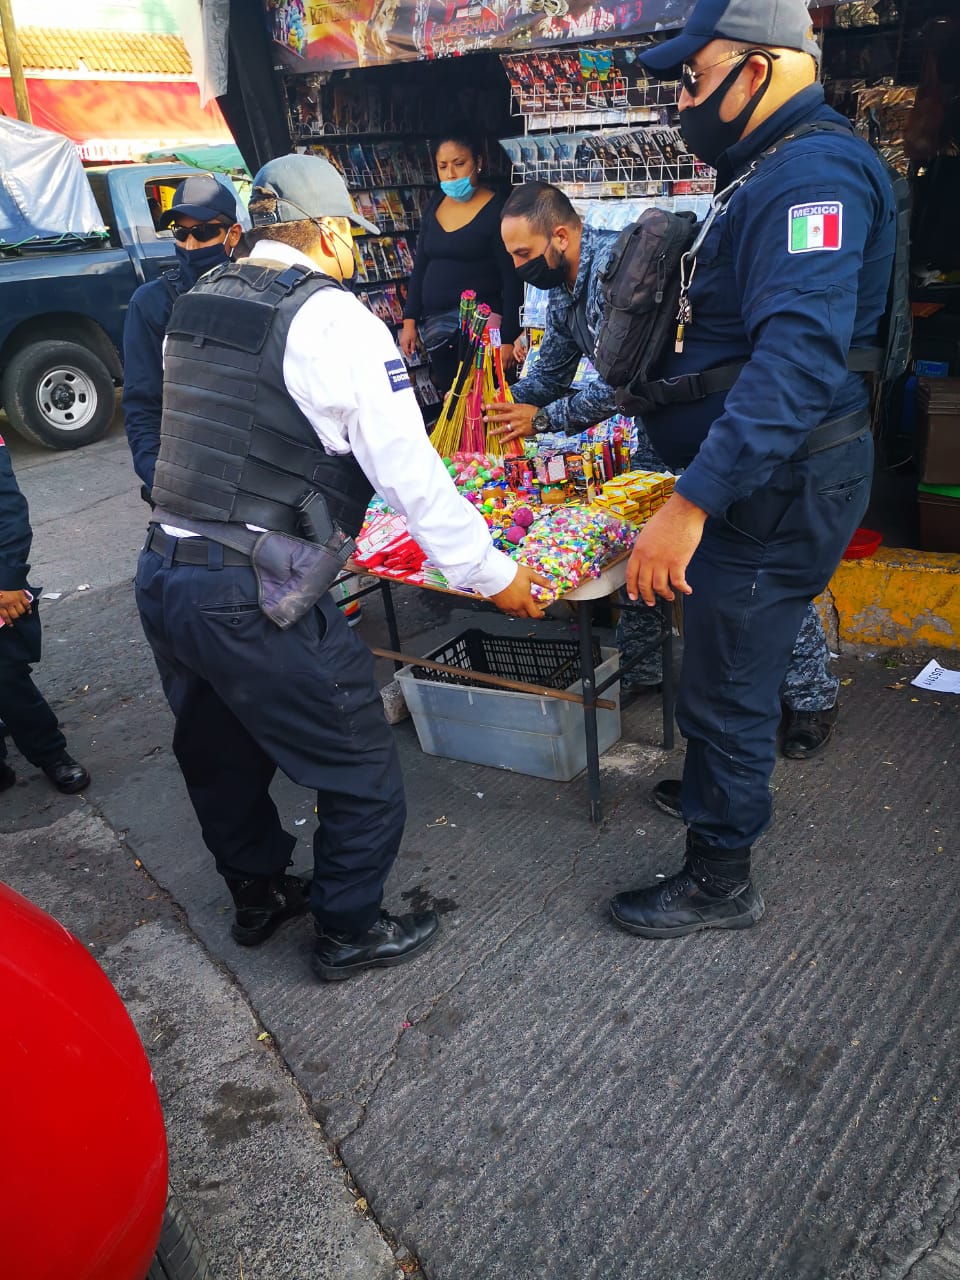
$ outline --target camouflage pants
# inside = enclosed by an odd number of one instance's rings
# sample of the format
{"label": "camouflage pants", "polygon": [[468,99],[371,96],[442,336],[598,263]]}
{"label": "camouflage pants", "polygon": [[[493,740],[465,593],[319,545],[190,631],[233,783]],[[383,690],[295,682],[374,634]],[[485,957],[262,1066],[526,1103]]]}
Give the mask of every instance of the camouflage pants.
{"label": "camouflage pants", "polygon": [[[641,607],[622,611],[616,628],[616,645],[620,652],[621,663],[625,664],[644,647],[651,643],[659,635],[662,617],[658,608]],[[627,692],[645,686],[660,684],[662,677],[662,649],[656,648],[621,680],[622,691]]]}
{"label": "camouflage pants", "polygon": [[[661,622],[660,609],[642,607],[621,612],[616,631],[616,644],[624,664],[659,635]],[[661,683],[662,675],[662,651],[657,647],[620,682],[623,692]],[[669,471],[656,452],[641,422],[637,420],[637,443],[631,457],[631,465],[635,469],[665,472]]]}
{"label": "camouflage pants", "polygon": [[781,686],[780,695],[783,702],[794,711],[823,711],[835,706],[840,680],[829,671],[830,654],[820,618],[812,602],[808,607],[795,643],[786,675]]}

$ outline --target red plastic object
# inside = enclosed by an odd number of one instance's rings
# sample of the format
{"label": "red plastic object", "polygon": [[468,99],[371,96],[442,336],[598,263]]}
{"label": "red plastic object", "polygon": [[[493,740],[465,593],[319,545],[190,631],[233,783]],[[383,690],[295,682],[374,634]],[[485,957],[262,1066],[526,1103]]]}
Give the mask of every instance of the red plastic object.
{"label": "red plastic object", "polygon": [[167,1193],[167,1153],[163,1119],[150,1067],[136,1031],[110,981],[78,940],[54,919],[0,883],[0,1015],[3,1019],[0,1055],[0,1146],[3,1163],[3,1190],[0,1196],[0,1247],[3,1276],[48,1280],[144,1280],[157,1247]]}
{"label": "red plastic object", "polygon": [[880,532],[861,527],[856,530],[842,558],[846,560],[861,559],[873,554],[881,544],[882,536]]}

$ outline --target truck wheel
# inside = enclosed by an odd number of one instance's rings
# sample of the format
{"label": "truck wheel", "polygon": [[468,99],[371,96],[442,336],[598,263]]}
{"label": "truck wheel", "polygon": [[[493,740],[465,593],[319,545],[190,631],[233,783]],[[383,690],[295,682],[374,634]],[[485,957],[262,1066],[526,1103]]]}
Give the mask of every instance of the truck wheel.
{"label": "truck wheel", "polygon": [[14,428],[32,442],[51,448],[63,450],[78,448],[101,438],[109,428],[115,409],[115,394],[112,376],[100,357],[79,344],[66,341],[44,341],[27,346],[11,357],[3,376],[2,389],[5,412]]}
{"label": "truck wheel", "polygon": [[190,1219],[175,1193],[170,1190],[157,1250],[146,1280],[211,1280],[212,1274],[206,1256]]}

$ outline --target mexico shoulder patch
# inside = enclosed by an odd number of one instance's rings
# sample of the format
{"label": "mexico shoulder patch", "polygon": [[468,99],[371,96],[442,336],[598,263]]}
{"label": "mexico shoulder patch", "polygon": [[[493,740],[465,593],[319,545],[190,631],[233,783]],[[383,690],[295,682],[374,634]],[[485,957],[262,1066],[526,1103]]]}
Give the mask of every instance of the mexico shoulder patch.
{"label": "mexico shoulder patch", "polygon": [[788,231],[787,248],[790,255],[820,250],[839,250],[842,243],[842,223],[843,205],[839,202],[824,202],[790,206],[788,213]]}
{"label": "mexico shoulder patch", "polygon": [[395,393],[411,387],[411,383],[406,365],[401,358],[385,362],[385,368],[390,382],[391,390]]}

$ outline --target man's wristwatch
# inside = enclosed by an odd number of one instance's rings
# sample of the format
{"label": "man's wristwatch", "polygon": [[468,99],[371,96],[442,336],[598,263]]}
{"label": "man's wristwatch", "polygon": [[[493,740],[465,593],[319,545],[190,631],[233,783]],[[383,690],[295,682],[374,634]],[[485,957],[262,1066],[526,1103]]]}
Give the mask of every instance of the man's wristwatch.
{"label": "man's wristwatch", "polygon": [[532,420],[532,425],[534,432],[538,434],[551,430],[551,426],[550,421],[545,409],[541,407],[542,408],[538,408]]}

